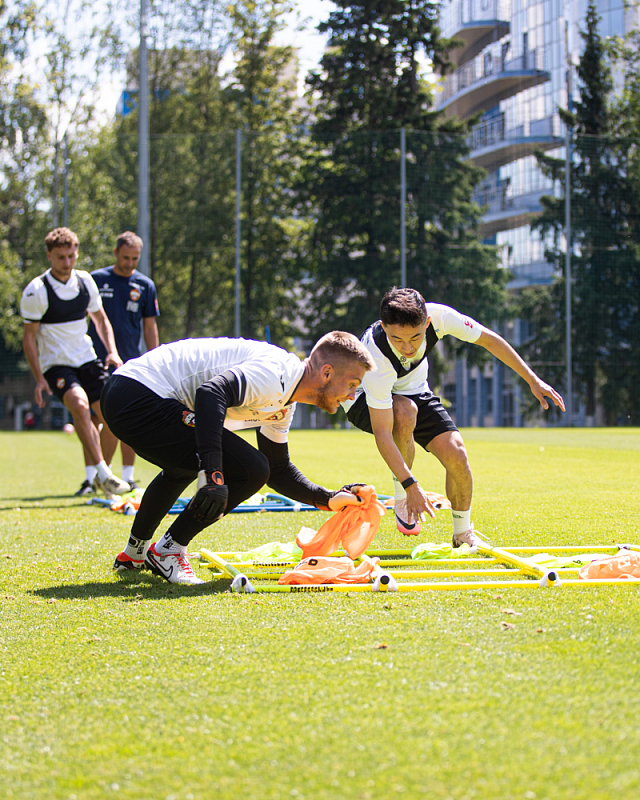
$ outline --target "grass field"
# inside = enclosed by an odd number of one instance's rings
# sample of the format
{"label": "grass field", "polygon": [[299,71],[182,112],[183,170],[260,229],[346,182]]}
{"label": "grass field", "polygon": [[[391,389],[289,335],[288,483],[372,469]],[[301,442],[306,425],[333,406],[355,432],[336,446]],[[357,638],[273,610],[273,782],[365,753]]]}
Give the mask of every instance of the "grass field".
{"label": "grass field", "polygon": [[[172,800],[376,799],[392,796],[464,799],[640,798],[640,670],[637,653],[640,630],[640,589],[627,587],[399,594],[232,595],[222,580],[197,587],[172,587],[147,573],[124,582],[110,574],[113,557],[125,543],[131,520],[69,496],[83,480],[78,439],[60,433],[0,433],[0,797],[20,799],[154,798]],[[475,477],[474,522],[496,544],[602,544],[618,541],[640,542],[640,430],[483,430],[464,431]],[[292,459],[311,478],[332,487],[362,479],[389,493],[391,483],[370,437],[355,431],[293,433]],[[241,550],[273,540],[291,541],[302,524],[318,526],[327,514],[230,515],[194,541],[213,550]],[[421,452],[414,470],[426,488],[443,491],[443,472],[434,460]],[[450,514],[442,512],[424,528],[419,541],[450,539]],[[408,546],[387,514],[375,543],[386,548]],[[137,476],[147,483],[155,469],[141,462]]]}

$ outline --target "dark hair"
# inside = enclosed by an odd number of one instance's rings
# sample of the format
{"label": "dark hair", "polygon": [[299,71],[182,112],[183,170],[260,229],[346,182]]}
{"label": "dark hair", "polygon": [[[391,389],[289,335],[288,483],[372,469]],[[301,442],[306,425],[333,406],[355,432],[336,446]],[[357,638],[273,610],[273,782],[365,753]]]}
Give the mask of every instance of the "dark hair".
{"label": "dark hair", "polygon": [[417,327],[426,322],[427,316],[424,298],[418,291],[410,288],[400,288],[395,287],[387,291],[381,302],[380,313],[381,322],[385,325],[395,325]]}
{"label": "dark hair", "polygon": [[117,237],[115,250],[118,251],[123,246],[125,246],[133,248],[138,247],[142,249],[143,245],[142,239],[136,234],[130,231],[126,231]]}

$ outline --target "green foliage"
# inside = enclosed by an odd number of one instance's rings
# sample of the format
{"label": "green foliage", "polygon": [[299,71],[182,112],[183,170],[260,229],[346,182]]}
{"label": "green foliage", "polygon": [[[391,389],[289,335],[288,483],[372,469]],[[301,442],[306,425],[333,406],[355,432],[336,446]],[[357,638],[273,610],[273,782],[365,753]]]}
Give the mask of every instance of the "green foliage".
{"label": "green foliage", "polygon": [[[637,170],[637,142],[619,135],[608,97],[612,87],[609,50],[597,32],[598,18],[594,6],[590,6],[587,16],[587,29],[582,35],[586,45],[578,69],[580,96],[573,113],[564,115],[565,121],[573,126],[572,145],[574,155],[571,173],[573,253],[572,317],[573,359],[579,387],[585,398],[587,415],[595,414],[596,400],[601,400],[609,425],[621,418],[632,423],[640,420],[640,400],[632,388],[637,382],[640,351],[640,273],[639,264],[640,226],[638,182],[633,178]],[[557,244],[550,256],[562,267],[564,259],[560,237],[564,224],[564,198],[543,198],[544,213],[535,225],[542,231],[555,231]],[[542,156],[539,160],[546,174],[564,184],[564,165],[560,160]],[[560,295],[555,291],[559,323],[564,324]]]}
{"label": "green foliage", "polygon": [[359,334],[375,317],[382,293],[400,280],[400,128],[407,128],[407,280],[430,300],[459,306],[481,317],[503,302],[504,275],[498,271],[494,249],[481,245],[474,231],[481,211],[472,201],[472,192],[483,171],[464,161],[469,152],[464,139],[469,123],[442,119],[434,110],[431,86],[420,73],[418,55],[426,55],[437,65],[445,64],[449,43],[440,37],[436,22],[436,6],[421,0],[409,3],[364,1],[342,2],[319,29],[332,35],[319,71],[308,77],[309,91],[315,103],[316,122],[313,129],[317,153],[304,169],[307,202],[317,218],[312,240],[314,305],[318,333],[338,325]]}
{"label": "green foliage", "polygon": [[[447,798],[586,800],[615,796],[632,800],[640,789],[636,757],[640,741],[636,654],[638,586],[389,594],[242,596],[228,594],[228,581],[212,582],[194,559],[194,568],[208,583],[199,587],[173,587],[147,574],[124,581],[110,574],[112,559],[127,539],[131,519],[66,496],[78,486],[83,472],[77,439],[61,433],[0,434],[0,695],[2,794],[8,800],[48,800],[177,797],[260,800],[305,797],[320,800],[375,800],[391,796]],[[496,544],[594,544],[635,540],[640,523],[637,500],[640,489],[640,430],[476,430],[464,432],[476,482],[474,520]],[[362,478],[388,489],[391,481],[371,436],[353,431],[307,431],[291,434],[292,459],[311,477],[331,487]],[[216,550],[243,549],[276,540],[292,541],[301,525],[318,526],[326,513],[231,515],[199,536],[193,544]],[[428,488],[441,489],[445,474],[435,458],[417,453],[416,473]],[[450,536],[450,514],[443,512],[427,526],[423,540],[446,541]],[[377,539],[384,548],[408,546],[387,514]],[[151,466],[140,461],[140,476],[147,482],[155,472]]]}

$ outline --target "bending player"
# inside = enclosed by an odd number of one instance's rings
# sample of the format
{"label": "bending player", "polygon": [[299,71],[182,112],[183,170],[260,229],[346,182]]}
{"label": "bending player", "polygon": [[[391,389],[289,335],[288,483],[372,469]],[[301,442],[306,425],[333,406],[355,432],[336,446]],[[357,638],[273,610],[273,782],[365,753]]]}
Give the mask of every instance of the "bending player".
{"label": "bending player", "polygon": [[[113,569],[120,573],[146,567],[172,583],[195,584],[203,582],[195,576],[186,556],[187,546],[196,535],[260,489],[265,484],[295,500],[331,510],[360,502],[356,495],[345,488],[336,492],[310,482],[290,461],[287,442],[296,402],[311,404],[333,414],[342,402],[353,400],[366,372],[374,366],[371,356],[357,338],[348,333],[333,332],[320,339],[304,363],[295,355],[270,344],[240,339],[189,339],[161,346],[127,363],[113,374],[102,395],[102,412],[114,434],[139,454],[162,469],[145,492],[125,550],[116,557]],[[155,545],[150,544],[153,534],[175,501],[197,476],[197,491],[189,504]],[[257,450],[231,431],[251,427],[257,428]]]}
{"label": "bending player", "polygon": [[393,288],[384,295],[381,305],[381,319],[369,327],[361,339],[377,367],[366,375],[356,398],[343,403],[348,418],[356,427],[375,435],[377,448],[393,474],[397,529],[405,535],[417,535],[420,531],[420,520],[427,514],[434,515],[426,494],[412,473],[416,442],[439,459],[446,472],[446,493],[452,505],[454,548],[465,543],[473,547],[481,542],[470,521],[473,479],[463,440],[453,421],[428,385],[428,354],[443,336],[448,335],[482,346],[525,380],[543,408],[548,409],[547,396],[564,411],[564,400],[554,389],[542,381],[501,336],[445,305],[429,303],[415,290]]}

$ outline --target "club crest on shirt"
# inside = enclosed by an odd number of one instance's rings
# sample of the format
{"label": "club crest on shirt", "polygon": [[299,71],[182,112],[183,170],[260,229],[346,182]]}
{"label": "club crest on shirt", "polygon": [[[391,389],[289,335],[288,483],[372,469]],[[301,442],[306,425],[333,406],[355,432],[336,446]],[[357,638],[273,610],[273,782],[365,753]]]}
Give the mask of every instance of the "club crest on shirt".
{"label": "club crest on shirt", "polygon": [[136,287],[132,287],[130,291],[130,299],[135,302],[135,301],[139,300],[141,294],[140,290]]}
{"label": "club crest on shirt", "polygon": [[278,411],[268,417],[267,417],[265,421],[278,421],[283,420],[286,416],[288,412],[290,407],[286,408],[288,409]]}
{"label": "club crest on shirt", "polygon": [[57,379],[56,384],[57,388],[60,389],[64,388],[65,384],[65,379],[61,377]]}
{"label": "club crest on shirt", "polygon": [[184,424],[190,427],[195,427],[195,412],[186,410],[182,412],[182,420]]}

